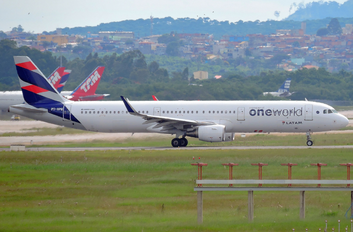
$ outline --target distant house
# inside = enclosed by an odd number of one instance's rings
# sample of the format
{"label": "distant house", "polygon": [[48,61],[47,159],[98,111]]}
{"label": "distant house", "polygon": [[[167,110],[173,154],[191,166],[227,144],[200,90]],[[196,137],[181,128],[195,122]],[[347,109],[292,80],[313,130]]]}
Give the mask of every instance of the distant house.
{"label": "distant house", "polygon": [[204,71],[198,71],[193,73],[194,77],[194,79],[203,80],[208,79],[208,72]]}
{"label": "distant house", "polygon": [[68,36],[66,35],[46,35],[42,34],[37,36],[37,40],[42,42],[47,41],[47,42],[51,42],[55,43],[60,46],[60,45],[68,43]]}

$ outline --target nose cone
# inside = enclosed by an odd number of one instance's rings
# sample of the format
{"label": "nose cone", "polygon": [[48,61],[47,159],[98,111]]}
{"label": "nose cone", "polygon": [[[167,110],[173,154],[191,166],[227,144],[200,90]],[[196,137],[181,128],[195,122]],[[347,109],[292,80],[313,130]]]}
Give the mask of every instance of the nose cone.
{"label": "nose cone", "polygon": [[347,126],[349,123],[349,122],[348,118],[341,114],[338,114],[339,117],[336,122],[339,127],[339,128],[343,128]]}

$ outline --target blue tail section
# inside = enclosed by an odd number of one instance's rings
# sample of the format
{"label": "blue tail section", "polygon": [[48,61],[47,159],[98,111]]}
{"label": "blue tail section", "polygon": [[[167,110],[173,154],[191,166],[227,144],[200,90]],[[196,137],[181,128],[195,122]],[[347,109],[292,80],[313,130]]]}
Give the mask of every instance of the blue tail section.
{"label": "blue tail section", "polygon": [[71,120],[74,121],[79,122],[72,114],[68,114],[64,112],[70,111],[66,108],[65,104],[68,100],[62,97],[58,92],[38,68],[32,61],[29,57],[25,56],[15,56],[14,58],[19,79],[20,79],[20,84],[24,99],[26,103],[34,107],[47,109],[49,113],[67,119],[71,116]]}
{"label": "blue tail section", "polygon": [[287,78],[286,80],[281,86],[278,90],[279,93],[288,92],[289,92],[290,85],[291,81],[291,78]]}

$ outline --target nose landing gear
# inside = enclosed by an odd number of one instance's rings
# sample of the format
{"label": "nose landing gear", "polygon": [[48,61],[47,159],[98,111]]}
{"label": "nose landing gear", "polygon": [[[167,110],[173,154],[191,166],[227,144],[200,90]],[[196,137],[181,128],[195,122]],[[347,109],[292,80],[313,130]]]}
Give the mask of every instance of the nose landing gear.
{"label": "nose landing gear", "polygon": [[307,143],[306,141],[307,146],[312,146],[313,144],[313,140],[312,142],[310,132],[308,132],[306,133],[307,139]]}

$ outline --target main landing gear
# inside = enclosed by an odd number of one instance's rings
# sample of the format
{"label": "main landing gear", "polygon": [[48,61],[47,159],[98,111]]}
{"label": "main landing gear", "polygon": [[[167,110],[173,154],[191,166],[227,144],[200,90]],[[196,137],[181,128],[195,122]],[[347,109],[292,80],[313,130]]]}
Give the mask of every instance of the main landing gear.
{"label": "main landing gear", "polygon": [[188,140],[185,138],[174,138],[171,142],[172,146],[175,147],[186,147],[188,144]]}
{"label": "main landing gear", "polygon": [[313,140],[312,142],[310,132],[308,132],[306,133],[307,139],[307,143],[306,141],[307,146],[312,146],[313,144]]}

